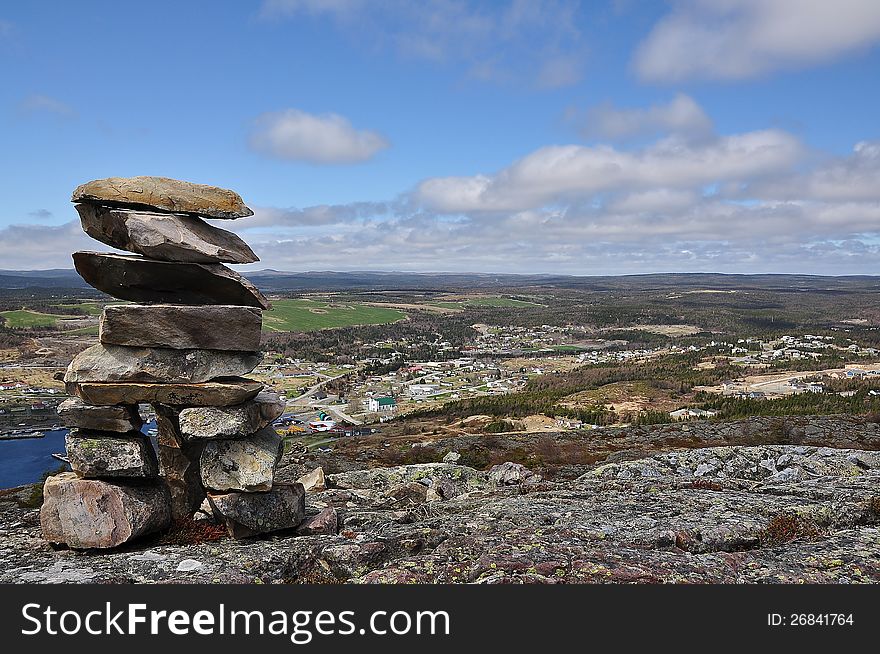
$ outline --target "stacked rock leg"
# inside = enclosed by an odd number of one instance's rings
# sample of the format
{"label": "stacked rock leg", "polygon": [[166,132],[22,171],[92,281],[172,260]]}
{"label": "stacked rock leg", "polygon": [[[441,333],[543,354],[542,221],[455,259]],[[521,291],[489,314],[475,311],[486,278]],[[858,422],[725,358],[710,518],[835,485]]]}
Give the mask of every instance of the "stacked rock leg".
{"label": "stacked rock leg", "polygon": [[[66,444],[72,472],[48,478],[41,515],[44,536],[49,541],[79,548],[115,547],[140,536],[167,528],[174,521],[188,521],[206,497],[215,515],[237,537],[296,527],[304,518],[304,491],[301,484],[274,484],[274,474],[283,446],[271,423],[284,412],[284,400],[247,376],[260,363],[261,310],[271,306],[253,285],[223,264],[255,262],[258,258],[238,236],[204,222],[203,218],[234,219],[253,215],[235,192],[163,178],[100,179],[77,188],[73,196],[85,232],[99,241],[135,255],[87,252],[73,253],[75,268],[90,285],[112,296],[136,304],[108,305],[101,316],[98,344],[78,354],[64,376],[69,398],[58,409],[70,431]],[[158,440],[155,447],[142,432],[138,404],[151,404],[157,416]]]}

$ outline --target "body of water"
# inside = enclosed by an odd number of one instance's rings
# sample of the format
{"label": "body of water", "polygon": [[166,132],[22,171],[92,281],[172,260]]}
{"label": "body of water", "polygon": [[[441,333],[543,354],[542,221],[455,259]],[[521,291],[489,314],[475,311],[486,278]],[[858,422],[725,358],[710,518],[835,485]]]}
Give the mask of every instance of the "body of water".
{"label": "body of water", "polygon": [[67,433],[66,429],[45,431],[45,436],[41,438],[6,440],[0,441],[0,488],[8,488],[31,483],[39,482],[45,473],[56,470],[67,464],[52,457],[51,453],[65,453],[65,437]]}
{"label": "body of water", "polygon": [[[0,489],[14,487],[39,482],[46,473],[56,471],[62,466],[69,469],[65,463],[50,456],[54,453],[64,454],[67,429],[46,430],[44,438],[0,440]],[[144,425],[143,429],[144,433],[156,426],[154,421]]]}

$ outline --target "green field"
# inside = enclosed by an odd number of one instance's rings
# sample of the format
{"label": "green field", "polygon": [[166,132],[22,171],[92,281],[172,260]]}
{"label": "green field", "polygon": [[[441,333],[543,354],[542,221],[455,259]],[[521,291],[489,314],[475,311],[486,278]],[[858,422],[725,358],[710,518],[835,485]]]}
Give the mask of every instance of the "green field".
{"label": "green field", "polygon": [[273,302],[273,308],[263,315],[263,328],[269,331],[284,332],[305,332],[331,328],[392,323],[406,318],[406,314],[400,310],[357,304],[331,304],[324,302],[301,299],[281,299]]}
{"label": "green field", "polygon": [[25,310],[2,311],[0,314],[5,320],[5,326],[13,329],[19,328],[45,327],[55,325],[58,319],[63,318],[64,316],[48,314]]}
{"label": "green field", "polygon": [[515,307],[540,306],[535,303],[503,297],[482,297],[480,298],[474,298],[457,302],[448,301],[427,303],[430,305],[443,308],[458,309],[465,307]]}

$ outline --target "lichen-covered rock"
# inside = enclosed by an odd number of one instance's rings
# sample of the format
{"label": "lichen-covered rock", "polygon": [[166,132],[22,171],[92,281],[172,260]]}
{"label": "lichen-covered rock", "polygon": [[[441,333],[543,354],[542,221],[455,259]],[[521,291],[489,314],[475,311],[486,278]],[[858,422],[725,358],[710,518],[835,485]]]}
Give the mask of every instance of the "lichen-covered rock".
{"label": "lichen-covered rock", "polygon": [[509,462],[504,463],[494,466],[488,471],[488,480],[498,486],[506,486],[522,484],[537,483],[542,480],[541,476],[534,473],[524,466],[520,464]]}
{"label": "lichen-covered rock", "polygon": [[82,227],[88,235],[110,246],[158,260],[205,263],[235,263],[242,264],[255,262],[259,259],[242,239],[234,233],[212,226],[196,216],[128,210],[89,204],[78,204],[76,208],[80,216]]}
{"label": "lichen-covered rock", "polygon": [[136,404],[121,405],[108,405],[104,406],[87,404],[78,398],[69,398],[58,406],[57,412],[65,426],[99,431],[122,432],[127,432],[140,429],[143,423]]}
{"label": "lichen-covered rock", "polygon": [[239,437],[254,433],[270,424],[284,412],[286,404],[277,393],[270,391],[263,391],[253,399],[240,405],[225,407],[201,407],[185,408],[180,411],[179,417],[180,431],[185,440],[201,440]]}
{"label": "lichen-covered rock", "polygon": [[428,487],[422,483],[416,482],[406,482],[392,487],[386,492],[386,496],[396,505],[400,507],[406,507],[425,503],[427,501]]}
{"label": "lichen-covered rock", "polygon": [[254,285],[234,271],[221,264],[167,262],[143,258],[139,256],[80,251],[72,254],[76,271],[91,286],[116,298],[137,302],[200,305],[238,305],[267,309],[272,306]]}
{"label": "lichen-covered rock", "polygon": [[232,219],[254,215],[253,211],[244,204],[240,196],[231,190],[163,177],[141,176],[128,178],[114,177],[90,181],[77,187],[72,194],[71,202],[85,202],[116,206],[154,209],[160,211],[201,215],[213,218]]}
{"label": "lichen-covered rock", "polygon": [[728,478],[775,482],[788,482],[828,475],[848,477],[863,475],[868,469],[880,469],[880,452],[853,452],[841,457],[842,450],[824,447],[769,445],[746,447],[721,447],[678,451],[635,461],[605,464],[588,473],[583,477],[618,478],[622,479],[673,476],[709,479],[723,479]]}
{"label": "lichen-covered rock", "polygon": [[260,348],[262,318],[259,308],[228,305],[217,306],[205,305],[150,305],[129,304],[105,306],[100,322],[100,339],[101,343],[138,347],[170,348],[179,350],[196,349],[257,352]]}
{"label": "lichen-covered rock", "polygon": [[73,473],[64,473],[47,478],[43,487],[44,502],[39,514],[43,537],[49,542],[68,545],[73,548],[112,548],[149,533],[164,529],[170,522],[169,498],[163,485],[126,485],[100,480],[80,479]]}
{"label": "lichen-covered rock", "polygon": [[121,404],[158,403],[179,406],[229,406],[243,403],[255,397],[264,388],[262,383],[243,378],[233,378],[217,381],[193,384],[173,383],[161,384],[155,383],[116,382],[106,383],[96,382],[66,383],[67,392],[91,404]]}
{"label": "lichen-covered rock", "polygon": [[149,478],[156,477],[158,473],[158,464],[155,452],[148,438],[139,431],[132,431],[124,435],[114,432],[99,432],[87,430],[75,429],[68,434],[65,440],[68,460],[74,473],[86,478]]}
{"label": "lichen-covered rock", "polygon": [[297,527],[303,520],[305,513],[305,492],[300,484],[289,484],[279,483],[266,492],[244,493],[207,494],[215,516],[224,521],[231,536],[240,538]]}
{"label": "lichen-covered rock", "polygon": [[382,468],[376,468],[338,473],[327,476],[332,487],[343,489],[372,489],[384,492],[396,484],[430,478],[446,479],[454,483],[463,492],[485,488],[490,485],[485,473],[466,466],[444,463],[430,463]]}
{"label": "lichen-covered rock", "polygon": [[250,492],[270,490],[273,484],[275,468],[282,452],[282,440],[272,427],[265,427],[251,436],[234,439],[209,440],[205,444],[200,461],[200,469],[203,486],[214,491],[239,491]]}
{"label": "lichen-covered rock", "polygon": [[[417,465],[329,474],[349,486],[308,494],[309,517],[328,507],[336,509],[340,534],[299,536],[292,530],[271,538],[237,542],[227,539],[179,545],[153,543],[100,556],[52,551],[41,538],[36,512],[16,505],[31,496],[30,488],[0,496],[0,582],[31,583],[233,582],[522,583],[880,583],[880,505],[877,501],[880,471],[872,462],[877,453],[848,449],[798,454],[797,446],[780,447],[779,457],[822,457],[824,473],[796,481],[701,477],[673,474],[628,478],[594,475],[574,479],[498,487],[487,482],[486,473],[444,464]],[[405,481],[430,480],[430,490],[455,474],[465,491],[451,499],[403,508],[389,501],[386,490]],[[727,454],[711,447],[693,454],[704,461]],[[848,466],[858,460],[859,475]]]}
{"label": "lichen-covered rock", "polygon": [[235,352],[198,349],[192,350],[178,350],[166,348],[146,348],[98,344],[81,351],[69,364],[64,379],[67,383],[96,382],[190,383],[206,382],[217,378],[234,377],[245,375],[253,371],[263,358],[260,352]]}

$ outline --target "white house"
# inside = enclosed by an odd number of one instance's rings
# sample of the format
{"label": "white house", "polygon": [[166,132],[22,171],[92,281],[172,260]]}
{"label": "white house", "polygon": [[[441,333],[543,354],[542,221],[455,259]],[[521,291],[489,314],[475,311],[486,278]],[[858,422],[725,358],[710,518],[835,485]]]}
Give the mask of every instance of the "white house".
{"label": "white house", "polygon": [[368,403],[368,410],[372,412],[389,412],[394,410],[396,406],[396,400],[391,397],[381,397],[377,398],[371,398]]}

